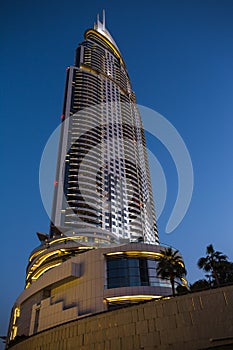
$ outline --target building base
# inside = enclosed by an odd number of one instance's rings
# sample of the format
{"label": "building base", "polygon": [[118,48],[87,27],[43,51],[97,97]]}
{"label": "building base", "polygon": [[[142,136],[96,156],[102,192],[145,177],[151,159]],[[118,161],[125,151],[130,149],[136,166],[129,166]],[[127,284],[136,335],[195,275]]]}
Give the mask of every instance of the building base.
{"label": "building base", "polygon": [[147,350],[158,349],[162,350],[169,349],[177,350],[218,349],[233,349],[233,324],[232,320],[233,310],[233,285],[212,290],[197,292],[165,300],[152,301],[94,315],[66,323],[41,332],[26,339],[17,344],[9,348],[12,350],[35,350],[39,349],[44,350],[90,350],[95,349],[104,350]]}

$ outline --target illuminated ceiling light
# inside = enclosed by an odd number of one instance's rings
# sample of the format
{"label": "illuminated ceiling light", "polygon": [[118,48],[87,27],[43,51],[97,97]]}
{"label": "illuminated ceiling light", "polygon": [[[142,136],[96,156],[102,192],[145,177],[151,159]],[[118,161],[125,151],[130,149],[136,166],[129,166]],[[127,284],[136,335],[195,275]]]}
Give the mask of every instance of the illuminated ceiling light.
{"label": "illuminated ceiling light", "polygon": [[164,255],[158,252],[144,251],[126,251],[124,252],[111,252],[106,254],[107,256],[122,255],[138,257],[142,256],[149,257],[153,257],[158,258]]}
{"label": "illuminated ceiling light", "polygon": [[127,295],[125,296],[111,297],[107,297],[104,299],[108,302],[113,302],[130,301],[138,301],[149,300],[158,299],[162,297],[161,295]]}

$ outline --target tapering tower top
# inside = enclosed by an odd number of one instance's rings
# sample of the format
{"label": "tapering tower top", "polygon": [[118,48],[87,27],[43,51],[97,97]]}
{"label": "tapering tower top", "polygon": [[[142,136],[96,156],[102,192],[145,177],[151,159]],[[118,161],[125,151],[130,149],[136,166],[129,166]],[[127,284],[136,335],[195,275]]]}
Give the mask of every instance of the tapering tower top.
{"label": "tapering tower top", "polygon": [[98,32],[104,36],[115,46],[118,51],[120,51],[116,43],[109,32],[106,28],[105,17],[105,11],[103,8],[102,15],[102,23],[99,18],[99,14],[97,14],[97,19],[95,24],[94,22],[94,29]]}

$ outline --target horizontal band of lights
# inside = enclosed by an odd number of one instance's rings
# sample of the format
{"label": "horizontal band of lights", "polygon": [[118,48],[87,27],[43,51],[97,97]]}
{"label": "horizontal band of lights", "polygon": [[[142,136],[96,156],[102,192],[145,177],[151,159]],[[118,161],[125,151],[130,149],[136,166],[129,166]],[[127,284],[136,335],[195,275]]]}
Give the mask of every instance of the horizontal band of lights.
{"label": "horizontal band of lights", "polygon": [[[56,263],[51,264],[48,266],[47,264],[46,266],[41,268],[40,270],[36,272],[34,276],[32,277],[32,281],[28,281],[25,287],[26,289],[42,275],[47,271],[53,268],[62,264],[62,262],[58,262]],[[29,275],[28,275],[26,280],[28,280]]]}
{"label": "horizontal band of lights", "polygon": [[[157,257],[157,259],[161,257],[165,256],[165,255],[159,252],[141,251],[122,251],[120,252],[113,252],[107,253],[104,255],[109,256],[116,256],[120,255],[132,257],[152,257],[156,259]],[[181,261],[177,262],[182,266],[184,267],[184,263]]]}
{"label": "horizontal band of lights", "polygon": [[122,57],[120,53],[116,48],[107,38],[96,31],[92,29],[90,29],[86,31],[85,35],[85,39],[87,39],[89,34],[91,34],[95,35],[101,39],[113,50],[116,55],[120,60],[120,62],[124,65],[125,65]]}
{"label": "horizontal band of lights", "polygon": [[29,261],[30,262],[37,256],[46,250],[47,249],[43,249],[41,250],[40,250],[36,252],[30,256]]}
{"label": "horizontal band of lights", "polygon": [[98,75],[100,74],[103,75],[115,83],[120,89],[123,94],[128,94],[126,90],[113,79],[109,76],[107,75],[103,72],[100,73],[100,72],[84,64],[80,64],[80,69],[84,70],[93,74]]}
{"label": "horizontal band of lights", "polygon": [[[60,255],[61,257],[65,254],[67,254],[70,252],[66,252],[63,248],[63,250],[56,250],[48,253],[44,255],[34,264],[33,265],[28,273],[26,277],[26,281],[28,281],[29,277],[33,274],[34,271],[42,265],[42,263],[50,257],[54,255]],[[32,278],[33,281],[38,278],[41,274],[38,276],[37,277],[37,272]],[[30,282],[29,281],[26,285],[26,289],[32,283]],[[57,266],[53,264],[52,267]],[[40,272],[41,270],[37,271]],[[61,263],[60,261],[59,264]],[[47,266],[48,268],[48,265]]]}
{"label": "horizontal band of lights", "polygon": [[61,265],[62,263],[63,262],[58,262],[60,263],[53,264],[40,269],[32,278],[33,282],[36,280],[44,273],[48,270],[57,266]]}
{"label": "horizontal band of lights", "polygon": [[[53,240],[50,242],[47,243],[50,245],[51,245],[58,242],[69,241],[77,240],[80,239],[80,236],[67,236]],[[81,246],[76,249],[94,249],[94,247],[92,246]]]}
{"label": "horizontal band of lights", "polygon": [[110,303],[113,302],[131,301],[136,301],[151,300],[160,298],[163,296],[157,295],[129,295],[131,296],[127,296],[109,297],[105,298],[105,301]]}
{"label": "horizontal band of lights", "polygon": [[80,68],[91,73],[95,74],[99,74],[99,72],[98,72],[92,68],[91,68],[88,66],[82,64],[81,63]]}
{"label": "horizontal band of lights", "polygon": [[121,252],[111,252],[106,254],[106,256],[123,255],[137,257],[143,256],[144,257],[153,257],[158,258],[164,255],[158,252],[142,251],[123,251]]}
{"label": "horizontal band of lights", "polygon": [[46,260],[52,256],[55,255],[60,254],[60,255],[64,253],[60,250],[57,250],[50,252],[44,255],[37,260],[32,266],[29,272],[28,271],[27,280],[28,278],[33,272],[34,271]]}
{"label": "horizontal band of lights", "polygon": [[[26,289],[31,284],[28,280],[35,270],[39,268],[44,262],[52,256],[57,255],[61,257],[70,253],[71,252],[67,249],[61,248],[63,249],[58,249],[43,255],[37,260],[35,262],[31,267],[26,277],[27,284],[26,285]],[[86,249],[87,250],[93,249],[93,247],[89,247],[86,246],[82,247],[78,247],[75,249],[80,250]],[[37,274],[33,275],[32,280],[38,279],[41,274],[38,277]],[[56,240],[57,241],[62,241],[67,240],[67,237],[66,237]],[[73,238],[69,238],[69,240],[73,240]],[[54,265],[51,267],[55,266],[57,265]],[[60,261],[59,264],[61,263]]]}

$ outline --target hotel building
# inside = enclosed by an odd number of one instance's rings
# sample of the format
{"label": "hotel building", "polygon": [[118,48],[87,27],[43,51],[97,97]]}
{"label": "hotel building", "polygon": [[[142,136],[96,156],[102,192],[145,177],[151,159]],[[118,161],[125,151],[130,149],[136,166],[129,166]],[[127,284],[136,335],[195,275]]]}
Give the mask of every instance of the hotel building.
{"label": "hotel building", "polygon": [[26,282],[25,289],[17,299],[12,311],[7,342],[7,347],[17,337],[29,336],[67,322],[140,301],[154,299],[171,294],[170,282],[159,279],[156,272],[157,260],[161,255],[162,248],[159,244],[144,132],[140,115],[123,58],[115,42],[105,26],[105,19],[103,14],[103,22],[98,19],[93,29],[89,29],[85,32],[84,41],[77,47],[74,65],[67,68],[64,102],[61,119],[61,128],[50,230],[49,234],[37,233],[41,244],[30,255],[26,273]]}

